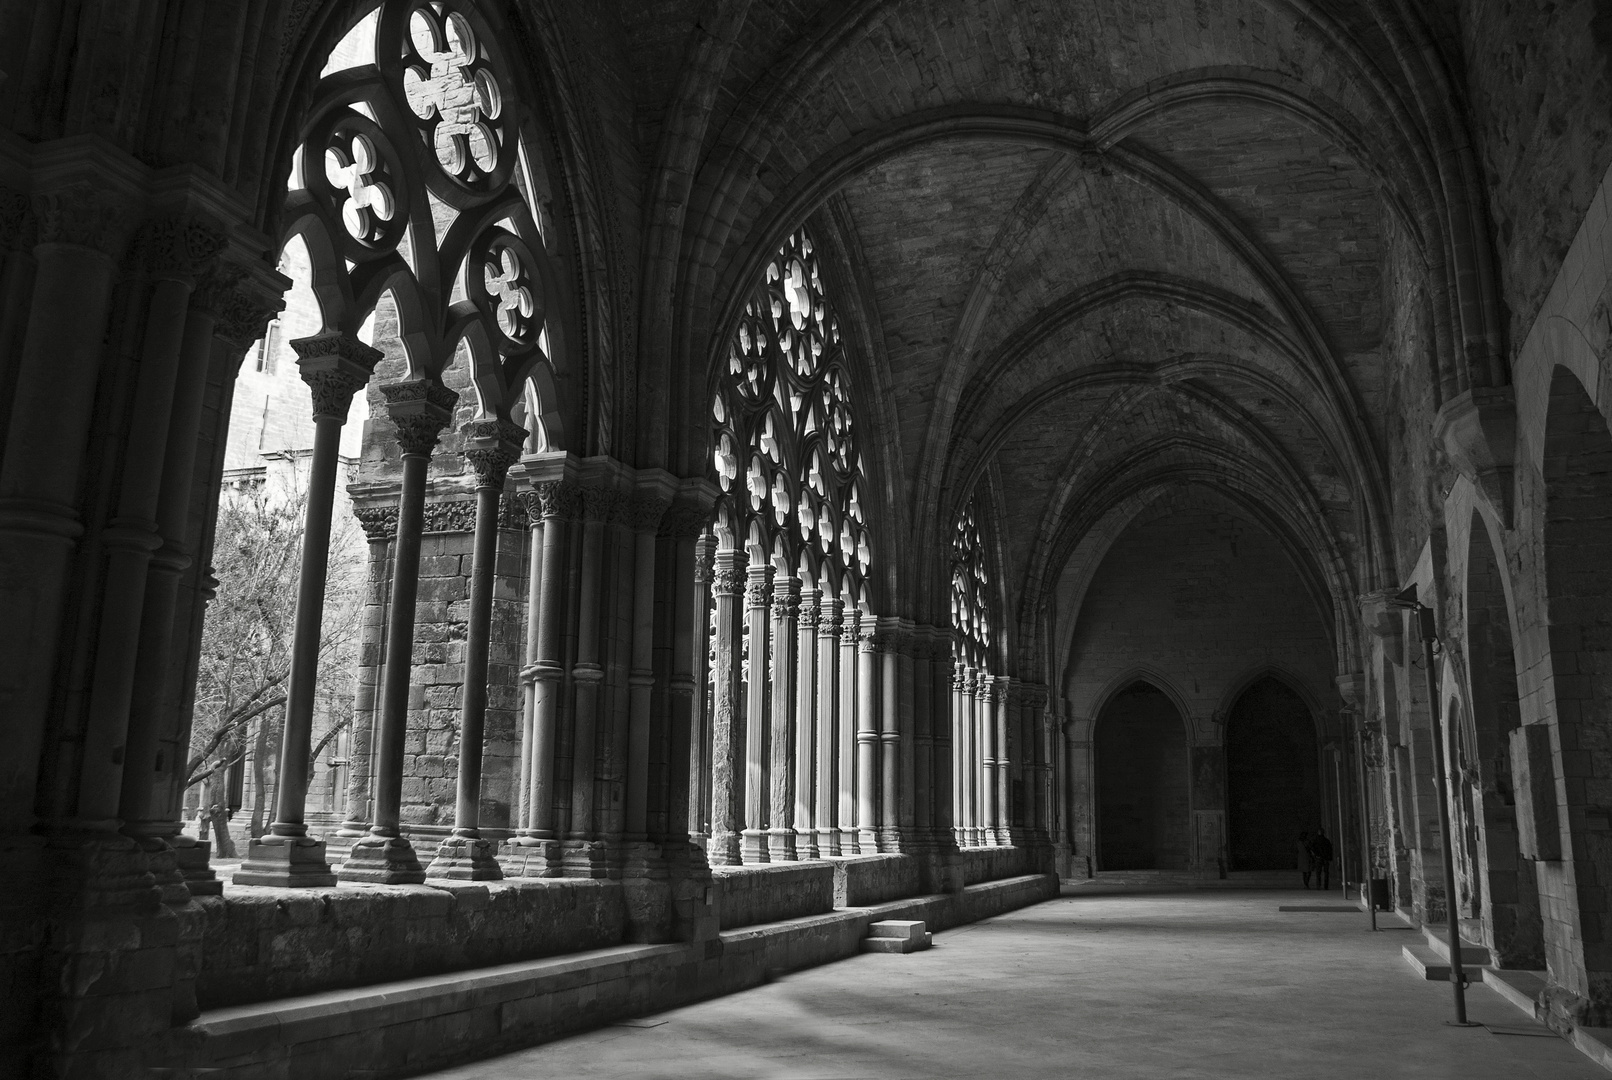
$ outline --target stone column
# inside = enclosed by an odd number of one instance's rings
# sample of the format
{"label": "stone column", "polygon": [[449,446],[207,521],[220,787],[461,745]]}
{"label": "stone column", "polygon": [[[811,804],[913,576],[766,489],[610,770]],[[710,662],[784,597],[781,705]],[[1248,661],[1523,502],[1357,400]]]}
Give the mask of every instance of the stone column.
{"label": "stone column", "polygon": [[508,469],[518,460],[527,431],[503,419],[471,421],[463,427],[465,457],[475,473],[477,502],[461,699],[460,738],[453,833],[442,841],[427,871],[427,876],[467,880],[489,880],[503,877],[491,843],[480,836],[479,817],[493,598],[498,550],[500,503]]}
{"label": "stone column", "polygon": [[334,835],[349,847],[351,841],[366,835],[371,821],[374,737],[378,713],[378,694],[385,640],[389,547],[396,534],[397,509],[394,505],[356,508],[355,514],[368,540],[368,564],[366,572],[364,609],[361,618],[358,667],[351,735],[349,743],[345,819]]}
{"label": "stone column", "polygon": [[[179,885],[186,880],[178,862],[181,833],[179,814],[188,755],[188,739],[178,740],[178,728],[189,726],[166,704],[180,582],[192,559],[186,536],[204,393],[214,340],[213,288],[198,297],[191,286],[213,283],[216,276],[204,262],[223,249],[223,234],[211,226],[190,219],[166,218],[148,227],[144,237],[146,272],[161,280],[172,279],[187,298],[177,349],[164,449],[160,456],[160,477],[153,524],[161,545],[148,561],[128,710],[128,730],[119,813],[125,834],[138,838],[151,856],[161,885]],[[205,869],[205,852],[190,852],[205,873],[194,889],[164,890],[169,899],[182,902],[193,892],[217,893],[222,887]],[[185,838],[184,847],[195,848],[195,842]]]}
{"label": "stone column", "polygon": [[[53,185],[32,201],[39,242],[33,249],[36,268],[16,369],[14,404],[0,461],[0,590],[7,614],[0,622],[0,716],[5,716],[6,752],[0,755],[0,819],[24,834],[35,817],[37,777],[52,694],[73,553],[83,532],[78,502],[116,275],[129,220],[135,217],[124,198],[87,182]],[[80,790],[92,804],[74,804],[66,791],[49,793],[50,815],[74,818],[111,836],[122,764],[115,744],[85,743]],[[114,786],[110,809],[93,801],[105,799],[109,780]]]}
{"label": "stone column", "polygon": [[875,658],[880,670],[879,684],[880,694],[878,745],[879,767],[879,810],[878,851],[892,853],[904,850],[911,823],[908,817],[909,792],[903,782],[903,742],[901,734],[902,676],[900,633],[893,620],[885,619],[874,637]]}
{"label": "stone column", "polygon": [[[659,540],[663,526],[675,530],[668,538],[675,553],[676,603],[689,605],[686,620],[674,622],[673,635],[681,648],[686,639],[689,657],[677,656],[681,671],[670,691],[669,705],[687,711],[685,739],[692,735],[696,658],[703,651],[704,631],[696,635],[693,611],[703,610],[698,576],[695,533],[690,531],[690,521],[702,521],[702,515],[681,510],[675,519],[670,517],[672,487],[663,473],[660,480],[639,480],[640,487],[629,500],[627,517],[634,541],[633,611],[627,748],[626,809],[623,824],[623,839],[634,844],[649,839],[647,798],[650,781],[654,694],[656,596],[663,586],[658,578]],[[675,832],[678,823],[671,819],[667,827]]]}
{"label": "stone column", "polygon": [[[860,853],[872,853],[882,849],[879,840],[879,770],[881,713],[878,686],[882,656],[876,653],[877,638],[872,617],[864,617],[857,641],[856,782],[857,812],[857,844]],[[893,812],[888,819],[894,823]]]}
{"label": "stone column", "polygon": [[796,848],[800,859],[815,859],[821,856],[816,825],[816,799],[817,773],[815,767],[818,742],[817,726],[818,664],[817,634],[821,615],[819,590],[802,585],[798,620],[798,660],[796,684],[795,739],[796,753],[794,767]]}
{"label": "stone column", "polygon": [[839,684],[840,680],[839,641],[844,622],[843,601],[824,589],[819,600],[817,695],[816,729],[817,733],[816,784],[814,803],[814,819],[820,855],[837,856],[844,854],[838,830],[838,790]]}
{"label": "stone column", "polygon": [[836,734],[838,795],[836,813],[837,833],[843,855],[860,854],[857,777],[857,734],[860,726],[858,715],[860,676],[858,672],[858,644],[860,639],[861,613],[849,592],[844,602],[844,611],[839,643],[839,664],[838,725]]}
{"label": "stone column", "polygon": [[458,394],[433,380],[425,379],[388,384],[382,387],[402,452],[402,472],[380,721],[378,727],[374,789],[374,820],[367,836],[354,842],[339,872],[342,881],[399,884],[424,882],[425,873],[410,842],[401,833],[401,788],[408,711],[426,481],[430,457],[444,427],[451,421]]}
{"label": "stone column", "polygon": [[952,733],[956,727],[955,718],[950,713],[951,697],[948,690],[954,683],[954,670],[959,667],[950,646],[949,635],[932,633],[930,644],[930,698],[934,714],[932,718],[933,743],[931,765],[931,783],[935,798],[934,819],[935,842],[943,849],[960,845],[958,818],[959,811],[954,801],[953,777],[960,776],[961,772],[954,757],[955,746]]}
{"label": "stone column", "polygon": [[607,475],[581,487],[583,513],[579,555],[580,569],[573,587],[576,598],[575,631],[575,661],[570,669],[573,689],[570,798],[570,816],[564,832],[563,856],[570,876],[592,876],[597,844],[595,802],[601,693],[605,672],[600,662],[601,610],[605,605],[601,598],[609,593],[604,580],[606,555],[605,526],[620,522],[625,496],[611,486],[615,478]]}
{"label": "stone column", "polygon": [[1000,678],[982,674],[978,680],[977,689],[978,714],[977,723],[979,754],[979,799],[978,812],[979,842],[984,845],[1002,844],[1005,823],[999,813],[1001,768],[1004,756],[1001,738],[1003,706]]}
{"label": "stone column", "polygon": [[716,612],[713,654],[713,682],[712,831],[707,854],[712,865],[735,865],[741,863],[741,834],[743,786],[742,732],[738,720],[741,671],[739,661],[744,579],[743,553],[735,550],[718,550],[711,584]]}
{"label": "stone column", "polygon": [[525,661],[519,673],[521,693],[521,743],[518,788],[515,794],[516,828],[510,843],[515,846],[521,837],[530,838],[532,831],[531,821],[533,808],[530,797],[534,742],[534,722],[536,691],[535,664],[541,606],[543,539],[544,531],[541,516],[531,513],[532,503],[528,503],[528,586],[525,629]]}
{"label": "stone column", "polygon": [[[569,556],[569,534],[572,523],[580,517],[582,496],[574,483],[561,479],[536,482],[526,504],[530,519],[541,521],[541,553],[533,556],[539,565],[533,588],[539,594],[535,613],[530,616],[535,622],[531,662],[521,675],[530,681],[532,696],[531,738],[525,751],[528,759],[527,829],[512,841],[512,870],[519,876],[537,877],[558,876],[561,861],[555,826],[554,789],[555,750],[564,673],[562,665],[566,602],[566,568]],[[533,458],[526,458],[528,476],[532,473]]]}
{"label": "stone column", "polygon": [[709,765],[712,751],[709,687],[710,665],[710,647],[713,637],[710,583],[717,540],[708,532],[695,539],[694,550],[693,640],[699,643],[693,659],[693,686],[691,691],[690,774],[689,834],[702,839],[707,836],[707,822],[711,806],[710,773]]}
{"label": "stone column", "polygon": [[1014,753],[1015,749],[1022,747],[1023,738],[1011,738],[1009,733],[1022,730],[1022,718],[1019,706],[1019,693],[1010,680],[998,678],[993,700],[996,723],[995,747],[997,760],[997,771],[995,783],[995,803],[996,841],[999,845],[1008,846],[1014,844],[1014,823],[1012,811],[1013,774],[1021,764]]}
{"label": "stone column", "polygon": [[772,595],[771,705],[770,756],[770,821],[767,837],[769,861],[790,861],[798,859],[795,829],[795,762],[797,731],[795,723],[798,625],[801,602],[801,588],[798,576],[787,572],[775,577]]}
{"label": "stone column", "polygon": [[[930,643],[914,631],[909,631],[905,642],[910,661],[910,682],[914,719],[914,809],[923,846],[927,848],[933,846],[939,826],[937,812],[940,797],[934,786],[937,773],[934,762],[936,740],[934,690]],[[952,781],[949,775],[946,779],[949,792]]]}
{"label": "stone column", "polygon": [[758,863],[770,861],[767,834],[771,787],[769,780],[770,751],[768,740],[771,719],[768,707],[769,691],[768,620],[774,572],[770,564],[752,562],[748,569],[746,595],[747,605],[748,655],[745,751],[744,824],[741,848],[744,863]]}
{"label": "stone column", "polygon": [[250,843],[245,860],[233,879],[236,884],[293,887],[334,885],[322,840],[308,836],[303,814],[309,776],[313,713],[315,708],[326,581],[341,432],[353,395],[367,384],[382,354],[351,335],[335,332],[292,341],[302,375],[312,391],[316,440],[311,461],[285,717],[278,766],[275,819],[268,833]]}

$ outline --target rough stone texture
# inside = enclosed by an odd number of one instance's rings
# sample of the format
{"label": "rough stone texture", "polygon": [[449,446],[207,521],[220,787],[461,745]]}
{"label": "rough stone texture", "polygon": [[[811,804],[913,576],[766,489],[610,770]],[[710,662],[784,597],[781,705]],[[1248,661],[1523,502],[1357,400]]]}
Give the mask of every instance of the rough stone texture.
{"label": "rough stone texture", "polygon": [[432,886],[381,886],[310,890],[228,888],[224,896],[197,899],[205,917],[197,995],[203,1009],[209,1009],[436,974],[613,945],[623,940],[626,921],[625,903],[619,883],[585,880],[513,881]]}
{"label": "rough stone texture", "polygon": [[835,868],[820,860],[808,862],[745,866],[717,866],[712,868],[714,902],[720,911],[720,925],[723,930],[828,912],[838,904],[835,887]]}

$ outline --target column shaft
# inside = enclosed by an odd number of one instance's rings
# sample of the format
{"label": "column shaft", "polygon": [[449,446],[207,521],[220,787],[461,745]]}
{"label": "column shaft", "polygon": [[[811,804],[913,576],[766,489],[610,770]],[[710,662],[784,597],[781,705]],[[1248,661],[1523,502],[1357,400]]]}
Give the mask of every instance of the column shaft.
{"label": "column shaft", "polygon": [[[875,652],[875,636],[870,620],[869,627],[860,633],[857,643],[856,787],[857,805],[857,841],[860,852],[869,853],[879,850],[879,809],[880,701],[878,697],[878,686],[882,656]],[[892,814],[888,819],[893,826],[895,820]]]}
{"label": "column shaft", "polygon": [[770,822],[767,839],[770,862],[798,859],[795,830],[795,790],[797,641],[799,635],[800,583],[795,575],[786,573],[775,580],[772,613],[770,769]]}
{"label": "column shaft", "polygon": [[815,763],[818,747],[817,723],[818,677],[817,631],[821,615],[818,590],[802,588],[799,617],[797,687],[794,736],[796,749],[794,772],[795,809],[794,818],[797,851],[801,859],[816,859],[822,854],[818,841],[815,794],[817,783]]}
{"label": "column shaft", "polygon": [[767,836],[770,795],[769,767],[771,762],[768,740],[770,725],[768,676],[770,669],[768,620],[774,571],[770,565],[754,562],[748,567],[747,586],[748,669],[745,674],[747,698],[746,715],[744,800],[744,825],[742,839],[742,858],[747,863],[768,862],[770,857]]}
{"label": "column shaft", "polygon": [[711,837],[707,856],[714,865],[735,865],[741,861],[740,832],[742,827],[744,766],[743,761],[740,685],[743,673],[740,658],[744,572],[741,551],[727,550],[717,552],[713,577],[713,594],[716,609],[713,654],[713,729]]}
{"label": "column shaft", "polygon": [[820,598],[820,619],[818,629],[817,713],[816,717],[817,747],[814,801],[814,823],[820,855],[837,856],[843,854],[836,827],[838,806],[837,747],[839,728],[839,638],[843,620],[841,601],[825,591]]}

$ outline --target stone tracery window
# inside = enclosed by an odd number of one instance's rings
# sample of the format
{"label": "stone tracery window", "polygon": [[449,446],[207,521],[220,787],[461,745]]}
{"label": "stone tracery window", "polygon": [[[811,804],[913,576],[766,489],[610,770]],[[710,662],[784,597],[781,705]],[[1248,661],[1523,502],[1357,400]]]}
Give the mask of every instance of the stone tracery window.
{"label": "stone tracery window", "polygon": [[728,356],[727,368],[712,402],[715,472],[743,537],[753,524],[770,549],[795,567],[800,553],[809,553],[814,564],[829,568],[854,599],[864,602],[871,555],[862,496],[866,485],[837,318],[826,298],[812,240],[802,228],[781,245],[747,303]]}
{"label": "stone tracery window", "polygon": [[989,653],[993,638],[988,597],[989,576],[984,556],[974,500],[970,500],[960,517],[954,530],[952,550],[952,614],[958,663],[982,664]]}
{"label": "stone tracery window", "polygon": [[412,375],[435,374],[455,352],[470,351],[474,383],[487,413],[517,407],[535,416],[526,379],[536,365],[552,366],[555,334],[546,311],[560,281],[546,220],[546,187],[534,141],[535,121],[519,95],[498,38],[470,0],[384,0],[356,23],[329,54],[293,162],[285,213],[290,231],[308,238],[327,327],[350,329],[389,291],[397,303]]}

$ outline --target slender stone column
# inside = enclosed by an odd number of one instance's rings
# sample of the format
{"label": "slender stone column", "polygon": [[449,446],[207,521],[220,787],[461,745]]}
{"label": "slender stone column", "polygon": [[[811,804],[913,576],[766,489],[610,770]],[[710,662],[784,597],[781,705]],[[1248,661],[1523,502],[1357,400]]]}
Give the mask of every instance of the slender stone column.
{"label": "slender stone column", "polygon": [[[665,584],[673,585],[678,604],[689,604],[687,619],[674,622],[673,638],[691,651],[688,657],[678,654],[682,674],[674,676],[669,702],[677,710],[687,710],[688,727],[681,737],[692,737],[696,655],[704,650],[693,645],[704,640],[703,625],[697,635],[694,617],[702,591],[696,580],[696,538],[688,523],[703,520],[700,512],[679,511],[675,518],[670,516],[672,486],[664,473],[659,480],[639,480],[640,487],[629,500],[627,518],[634,542],[633,611],[627,747],[626,802],[622,839],[632,844],[649,839],[648,809],[655,682],[655,629],[657,596]],[[661,527],[677,530],[668,535],[675,554],[674,578],[664,582],[659,558]],[[674,817],[665,826],[675,835],[679,828]],[[686,804],[690,788],[680,787]],[[687,819],[687,806],[683,805],[682,816]]]}
{"label": "slender stone column", "polygon": [[821,616],[819,591],[802,585],[798,622],[798,661],[796,685],[795,734],[796,757],[794,766],[795,806],[794,823],[797,851],[800,859],[817,859],[823,854],[819,846],[816,816],[816,798],[817,774],[814,766],[817,752],[818,651],[816,637]]}
{"label": "slender stone column", "polygon": [[838,821],[839,685],[840,677],[839,640],[844,621],[843,602],[825,590],[819,599],[820,615],[818,627],[817,732],[816,786],[814,802],[814,814],[819,852],[826,857],[844,855],[837,827]]}
{"label": "slender stone column", "polygon": [[267,834],[251,842],[243,865],[232,878],[236,884],[288,887],[334,885],[335,880],[326,861],[324,841],[308,836],[304,818],[330,540],[341,430],[354,394],[365,386],[383,354],[348,334],[328,333],[293,341],[302,375],[312,391],[315,428],[315,441],[310,470],[285,717],[278,767],[276,817]]}
{"label": "slender stone column", "polygon": [[543,526],[541,517],[532,515],[528,505],[528,585],[525,634],[526,644],[525,662],[519,674],[521,690],[521,738],[519,784],[515,797],[517,814],[515,835],[510,844],[518,844],[520,838],[531,838],[531,820],[533,808],[530,796],[533,761],[536,688],[535,664],[541,606]]}
{"label": "slender stone column", "polygon": [[[940,799],[934,783],[938,774],[934,764],[936,733],[936,709],[933,694],[935,683],[932,671],[930,642],[915,632],[908,632],[906,643],[910,664],[910,689],[912,693],[915,738],[914,773],[914,799],[915,813],[924,847],[932,847],[937,838],[936,830],[940,828],[937,810]],[[948,775],[945,779],[949,792],[952,781]]]}
{"label": "slender stone column", "polygon": [[858,714],[860,677],[858,673],[858,648],[862,616],[854,600],[846,597],[839,643],[839,677],[837,745],[837,834],[843,855],[861,854],[858,810],[859,799],[857,762]]}
{"label": "slender stone column", "polygon": [[900,852],[906,848],[911,824],[910,793],[903,781],[902,696],[902,640],[894,620],[880,620],[881,628],[874,636],[875,658],[880,670],[879,682],[880,696],[878,744],[879,764],[879,810],[878,849],[882,852]]}
{"label": "slender stone column", "polygon": [[977,702],[976,698],[977,676],[972,666],[959,665],[954,676],[955,696],[953,726],[955,734],[954,748],[958,790],[955,805],[955,824],[959,846],[967,847],[977,846],[976,795],[977,791],[976,722]]}
{"label": "slender stone column", "polygon": [[1022,764],[1013,751],[1017,748],[1022,750],[1024,738],[1009,738],[1012,731],[1022,731],[1022,721],[1018,690],[1009,679],[997,679],[994,702],[996,721],[995,745],[997,760],[995,819],[996,823],[996,842],[1006,847],[1013,844],[1014,824],[1012,814],[1013,774]]}
{"label": "slender stone column", "polygon": [[748,567],[746,595],[747,604],[748,654],[745,754],[744,823],[741,846],[743,861],[747,863],[768,862],[770,857],[767,837],[770,797],[768,736],[770,727],[768,674],[770,670],[768,621],[774,569],[765,563],[753,563]]}
{"label": "slender stone column", "polygon": [[733,550],[717,551],[712,581],[716,627],[713,651],[713,681],[712,832],[707,854],[712,865],[735,865],[741,862],[740,832],[743,808],[742,730],[739,725],[741,667],[739,661],[744,579],[743,553]]}
{"label": "slender stone column", "polygon": [[956,728],[956,718],[949,714],[952,700],[947,690],[954,682],[954,673],[959,667],[945,635],[932,641],[930,652],[930,697],[934,711],[931,783],[935,796],[935,815],[934,834],[941,847],[960,846],[958,827],[958,808],[954,801],[955,790],[951,779],[961,774],[954,756],[954,742],[952,733]]}
{"label": "slender stone column", "polygon": [[699,647],[695,650],[691,707],[690,797],[688,827],[690,835],[704,840],[708,835],[708,822],[712,799],[710,783],[710,764],[712,753],[712,735],[710,722],[711,702],[709,693],[710,649],[714,634],[711,588],[716,539],[709,531],[694,540],[694,590],[693,605],[695,624],[691,629]]}
{"label": "slender stone column", "polygon": [[801,588],[799,578],[790,572],[774,578],[772,611],[770,771],[770,822],[767,835],[769,861],[791,861],[799,858],[795,829],[795,761],[797,731],[795,723],[798,625],[801,602]]}
{"label": "slender stone column", "polygon": [[519,458],[527,431],[503,419],[473,421],[463,426],[465,458],[475,472],[477,505],[464,659],[454,832],[441,843],[426,876],[468,880],[489,880],[503,877],[491,843],[480,836],[479,819],[493,598],[498,550],[500,502],[508,470]]}
{"label": "slender stone column", "polygon": [[[556,739],[565,672],[561,663],[566,609],[566,567],[569,556],[569,531],[581,512],[581,493],[574,483],[564,479],[537,482],[527,500],[529,518],[542,523],[540,538],[534,529],[534,544],[541,543],[540,552],[533,551],[538,569],[533,587],[537,594],[530,662],[521,675],[530,681],[532,714],[529,745],[523,749],[528,759],[527,828],[513,840],[511,853],[520,876],[542,877],[559,875],[560,855],[555,827],[554,782]],[[534,458],[526,458],[529,476]]]}
{"label": "slender stone column", "polygon": [[410,842],[401,833],[402,775],[408,711],[426,481],[431,454],[457,403],[457,393],[432,380],[412,380],[382,386],[402,454],[402,475],[389,616],[380,723],[378,727],[374,787],[374,820],[366,837],[354,842],[338,874],[343,881],[397,884],[424,882],[425,873]]}
{"label": "slender stone column", "polygon": [[366,836],[371,820],[374,738],[378,714],[379,687],[382,671],[381,658],[385,647],[386,607],[388,596],[388,551],[396,532],[397,509],[394,505],[357,508],[354,513],[366,535],[368,547],[364,605],[359,640],[359,661],[349,748],[345,819],[334,835],[344,842]]}
{"label": "slender stone column", "polygon": [[[857,841],[859,852],[870,853],[880,850],[878,808],[880,715],[878,686],[882,656],[876,653],[877,637],[871,617],[864,617],[857,642],[856,779],[857,814]],[[893,825],[893,814],[888,818]]]}
{"label": "slender stone column", "polygon": [[625,494],[613,488],[614,477],[606,475],[582,486],[583,517],[579,555],[579,572],[576,579],[575,660],[570,672],[572,680],[570,814],[564,833],[563,857],[567,866],[567,876],[592,876],[598,850],[595,811],[601,692],[605,674],[600,657],[602,595],[609,595],[604,580],[606,556],[605,526],[620,522]]}
{"label": "slender stone column", "polygon": [[982,673],[977,680],[976,691],[977,712],[976,727],[978,742],[978,797],[977,812],[978,842],[983,845],[998,844],[1003,823],[998,815],[1001,744],[999,740],[1001,707],[1000,679]]}

